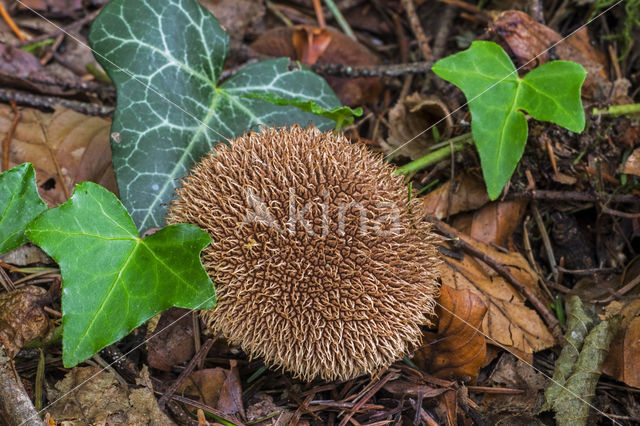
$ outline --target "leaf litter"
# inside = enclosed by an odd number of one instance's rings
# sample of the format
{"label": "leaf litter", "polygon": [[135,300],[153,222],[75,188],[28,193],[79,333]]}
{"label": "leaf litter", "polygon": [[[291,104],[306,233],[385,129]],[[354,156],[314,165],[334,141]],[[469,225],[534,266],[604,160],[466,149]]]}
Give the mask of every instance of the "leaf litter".
{"label": "leaf litter", "polygon": [[[595,349],[557,381],[564,385],[574,370],[600,371],[586,362],[602,361],[605,375],[593,374],[565,392],[565,399],[550,402],[575,404],[579,411],[590,408],[575,396],[595,392],[591,417],[604,424],[607,413],[625,425],[639,421],[637,364],[638,354],[637,254],[640,229],[638,222],[638,126],[633,115],[590,115],[590,108],[637,102],[638,57],[633,52],[620,63],[623,51],[607,37],[624,30],[615,19],[621,12],[614,9],[564,41],[560,40],[584,22],[558,9],[544,8],[544,24],[523,11],[505,10],[490,2],[490,15],[465,5],[451,6],[414,1],[431,44],[444,43],[439,59],[465,49],[470,37],[503,43],[518,68],[558,41],[558,45],[535,60],[529,67],[557,59],[579,62],[588,72],[582,95],[586,108],[587,130],[579,136],[542,123],[529,122],[529,135],[524,155],[499,202],[489,203],[477,153],[469,146],[410,176],[414,192],[422,191],[425,211],[454,224],[460,238],[498,261],[546,305],[552,305],[552,296],[578,294],[583,302],[594,306],[604,322],[609,314],[621,315],[620,333],[593,334]],[[323,424],[341,422],[348,416],[359,423],[388,421],[422,423],[477,419],[497,421],[535,420],[557,356],[569,345],[556,342],[538,311],[492,267],[443,241],[444,265],[441,310],[450,309],[454,316],[441,312],[437,328],[424,331],[429,355],[417,350],[412,362],[394,364],[390,371],[341,383],[300,383],[277,371],[263,370],[261,360],[248,360],[239,350],[216,344],[190,377],[199,389],[209,385],[218,400],[200,399],[205,406],[269,425],[289,421]],[[114,106],[113,91],[93,84],[100,74],[86,71],[84,60],[64,58],[74,40],[66,37],[58,48],[50,44],[35,53],[4,55],[2,89],[17,89],[38,95],[73,96],[80,113],[62,109],[50,100],[23,96],[19,101],[21,116],[9,147],[10,168],[26,161],[34,163],[40,196],[52,206],[66,201],[75,184],[89,179],[117,192],[111,164],[109,120],[83,114],[87,104]],[[259,56],[249,48],[262,38],[262,28],[270,29],[269,44],[286,46],[284,55],[317,65],[338,63],[376,68],[381,63],[398,63],[397,50],[403,32],[411,54],[409,61],[419,60],[421,55],[404,10],[399,4],[376,6],[356,1],[336,2],[360,40],[358,48],[346,40],[326,8],[324,12],[329,25],[325,30],[318,24],[311,0],[269,3],[266,10],[247,11],[231,2],[220,2],[219,9],[233,16],[224,27],[233,28],[230,58],[224,78],[238,73],[233,67]],[[404,83],[420,95],[433,96],[445,107],[446,128],[429,132],[428,142],[391,160],[400,165],[438,149],[432,146],[470,131],[462,95],[429,73],[389,78],[353,78],[345,76],[326,78],[347,86],[333,86],[339,96],[351,95],[364,110],[363,116],[345,129],[346,135],[384,153],[389,139],[398,147],[434,122],[405,126],[412,130],[405,133],[396,120],[409,119],[410,108],[404,113],[392,112]],[[66,371],[60,367],[60,345],[45,346],[45,400],[51,402],[70,389],[75,399],[60,401],[48,410],[51,419],[66,420],[66,408],[86,416],[78,421],[135,418],[136,412],[170,421],[156,410],[152,388],[166,390],[202,342],[198,323],[189,315],[182,326],[193,331],[179,337],[188,354],[171,358],[141,381],[125,387],[109,372],[90,380],[95,388],[72,389],[99,370],[89,364]],[[39,282],[42,263],[16,266],[2,263],[4,294],[15,298],[28,288],[52,289],[53,297],[45,304],[48,326],[62,309],[53,279]],[[34,383],[38,368],[30,351],[20,347],[45,329],[19,337],[17,328],[3,323],[2,334],[15,336],[7,342],[17,354],[14,362],[24,381]],[[65,27],[94,8],[61,7],[58,1],[24,1]],[[169,414],[181,424],[195,421],[202,390],[198,390],[169,405]],[[136,333],[115,344],[136,366],[150,365],[149,354],[136,348]],[[9,11],[29,36],[43,34],[28,22],[29,12],[22,6]],[[0,104],[0,139],[4,139],[14,115],[10,107]],[[51,65],[37,66],[51,52],[58,53],[47,60],[72,72],[50,76]],[[17,41],[2,22],[3,50]],[[41,319],[23,321],[27,330],[43,322],[40,307],[32,307]],[[144,409],[130,395],[136,390],[144,390]],[[163,333],[157,337],[157,348],[175,338]],[[588,15],[584,2],[569,2],[571,7]],[[113,395],[115,411],[101,403],[106,395]],[[13,291],[13,282],[36,285]],[[392,23],[394,14],[404,21],[399,29]],[[613,342],[606,361],[603,353],[608,341]],[[456,21],[447,23],[447,8]],[[527,416],[513,417],[519,409]],[[480,22],[490,23],[489,33]],[[480,363],[483,344],[487,352]],[[114,369],[125,371],[117,361]]]}

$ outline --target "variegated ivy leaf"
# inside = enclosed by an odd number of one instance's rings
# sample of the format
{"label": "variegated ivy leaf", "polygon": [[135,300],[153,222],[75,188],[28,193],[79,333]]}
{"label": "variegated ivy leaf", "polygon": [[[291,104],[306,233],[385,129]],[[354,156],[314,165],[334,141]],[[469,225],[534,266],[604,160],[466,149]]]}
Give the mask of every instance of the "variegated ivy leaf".
{"label": "variegated ivy leaf", "polygon": [[112,128],[112,151],[120,197],[140,230],[164,225],[166,207],[180,178],[208,151],[218,143],[238,136],[251,129],[256,130],[260,125],[313,124],[328,130],[334,126],[330,120],[306,113],[293,106],[276,106],[259,98],[246,98],[246,94],[274,94],[281,97],[309,99],[328,109],[340,106],[340,102],[323,79],[306,69],[290,69],[290,61],[284,58],[265,61],[247,66],[221,84],[219,80],[228,51],[229,39],[215,18],[195,0],[111,0],[92,24],[89,39],[97,59],[114,82],[118,93]]}

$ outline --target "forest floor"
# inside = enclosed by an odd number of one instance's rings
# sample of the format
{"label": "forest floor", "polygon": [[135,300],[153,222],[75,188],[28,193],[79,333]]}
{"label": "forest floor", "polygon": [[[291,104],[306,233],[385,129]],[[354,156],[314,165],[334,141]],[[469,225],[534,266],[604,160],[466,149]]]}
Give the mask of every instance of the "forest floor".
{"label": "forest floor", "polygon": [[[344,128],[344,134],[400,167],[436,151],[443,155],[406,175],[436,233],[445,237],[439,248],[443,257],[437,327],[424,333],[424,345],[384,371],[342,382],[303,382],[282,371],[275,371],[207,332],[197,312],[172,308],[74,368],[63,367],[61,343],[27,345],[43,317],[51,330],[61,323],[62,278],[57,264],[31,243],[0,257],[0,340],[12,361],[3,357],[1,371],[17,372],[25,393],[48,424],[372,424],[552,424],[568,421],[559,413],[574,403],[588,407],[576,424],[640,424],[640,107],[639,1],[601,0],[337,0],[335,4],[346,23],[340,23],[324,2],[309,0],[200,0],[220,21],[232,40],[222,79],[230,78],[245,64],[271,57],[285,56],[302,61],[326,79],[345,105],[363,107],[364,113]],[[39,195],[51,208],[68,200],[76,183],[90,180],[118,193],[109,148],[110,127],[116,105],[116,89],[95,60],[87,41],[89,28],[107,0],[22,0],[5,2],[8,16],[0,19],[0,135],[3,171],[27,161],[35,165]],[[434,62],[468,48],[474,40],[494,41],[504,48],[521,75],[550,60],[575,61],[588,71],[581,93],[587,122],[583,133],[573,133],[555,124],[529,119],[527,144],[513,176],[495,202],[488,199],[479,154],[470,142],[471,118],[464,93],[429,70]],[[576,332],[571,322],[582,308],[595,324],[610,324],[603,334],[573,351],[602,361],[586,372],[569,363],[570,378],[553,373],[557,358]],[[39,295],[11,298],[17,289],[46,289],[46,301]],[[547,395],[552,381],[562,385],[556,400]],[[0,423],[24,424],[4,412]]]}

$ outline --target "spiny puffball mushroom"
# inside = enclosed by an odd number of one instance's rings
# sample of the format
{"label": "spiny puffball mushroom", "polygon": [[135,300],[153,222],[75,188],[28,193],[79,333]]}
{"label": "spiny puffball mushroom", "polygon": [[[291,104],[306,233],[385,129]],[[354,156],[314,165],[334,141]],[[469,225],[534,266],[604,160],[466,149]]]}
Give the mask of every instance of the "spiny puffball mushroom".
{"label": "spiny puffball mushroom", "polygon": [[422,334],[420,326],[429,323],[428,316],[434,313],[434,299],[438,289],[436,266],[439,261],[433,237],[415,198],[410,200],[402,176],[393,176],[394,168],[362,146],[333,133],[294,126],[290,128],[267,128],[246,134],[203,158],[183,181],[170,207],[168,223],[189,222],[209,232],[213,241],[203,252],[201,258],[217,289],[217,306],[203,314],[207,326],[250,355],[262,357],[268,365],[279,367],[303,379],[345,380],[389,365],[420,344]]}

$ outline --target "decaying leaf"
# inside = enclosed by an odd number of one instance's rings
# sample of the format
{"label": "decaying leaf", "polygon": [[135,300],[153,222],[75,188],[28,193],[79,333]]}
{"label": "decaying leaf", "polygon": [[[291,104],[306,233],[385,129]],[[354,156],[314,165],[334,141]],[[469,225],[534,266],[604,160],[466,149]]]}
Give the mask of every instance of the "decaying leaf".
{"label": "decaying leaf", "polygon": [[177,391],[202,402],[227,414],[235,415],[239,415],[244,419],[245,413],[242,398],[242,389],[237,365],[235,360],[231,360],[231,367],[229,370],[217,367],[217,368],[198,370],[192,373]]}
{"label": "decaying leaf", "polygon": [[626,302],[620,309],[619,314],[622,318],[619,332],[611,344],[611,348],[603,366],[603,372],[628,385],[640,388],[640,349],[640,298],[635,298]]}
{"label": "decaying leaf", "polygon": [[[309,38],[308,34],[314,35],[314,28],[305,26],[297,26],[295,27],[275,28],[266,32],[255,41],[250,47],[257,52],[274,57],[287,57],[302,61],[304,57],[299,57],[298,53],[308,52],[308,59],[316,59],[315,63],[321,64],[326,63],[342,64],[356,66],[368,66],[378,64],[379,59],[364,46],[348,37],[342,32],[328,28],[322,37],[323,43],[315,43],[310,47],[299,46],[296,50],[294,39],[298,40],[298,45]],[[382,86],[379,78],[349,78],[326,76],[325,78],[345,106],[357,106],[375,99],[381,91]],[[327,39],[331,40],[325,48],[320,49]],[[319,40],[319,37],[311,37],[312,40]]]}
{"label": "decaying leaf", "polygon": [[218,19],[225,30],[230,36],[234,40],[242,41],[247,35],[252,36],[258,35],[264,31],[264,26],[263,21],[266,10],[265,6],[263,2],[252,0],[199,0],[199,2],[213,14]]}
{"label": "decaying leaf", "polygon": [[[482,324],[482,332],[500,344],[524,356],[553,346],[555,342],[546,325],[535,311],[526,306],[523,297],[495,271],[482,262],[468,255],[463,255],[461,260],[445,256],[440,270],[443,284],[459,290],[468,290],[480,296],[489,309]],[[527,287],[542,300],[546,300],[537,284],[536,275],[522,255],[517,252],[503,253],[491,246],[460,233],[462,239],[505,266],[517,280]]]}
{"label": "decaying leaf", "polygon": [[526,210],[527,201],[522,200],[515,201],[493,202],[488,204],[472,213],[459,215],[454,219],[453,226],[460,231],[474,238],[487,244],[494,244],[499,246],[506,247],[507,240],[520,225],[523,216]]}
{"label": "decaying leaf", "polygon": [[444,218],[448,215],[458,214],[457,213],[476,209],[484,205],[490,201],[484,184],[482,178],[475,176],[470,173],[463,172],[457,175],[453,181],[448,181],[433,191],[421,198],[424,208],[428,215],[432,215],[440,219]]}
{"label": "decaying leaf", "polygon": [[636,148],[629,156],[625,162],[622,168],[622,173],[626,174],[630,174],[640,176],[640,148]]}
{"label": "decaying leaf", "polygon": [[[59,86],[54,85],[55,81],[48,72],[46,72],[36,56],[24,50],[10,46],[11,45],[0,44],[0,83],[4,87],[21,88],[28,89],[50,94],[55,94],[59,95],[65,92],[59,88]],[[34,83],[35,79],[44,84]]]}
{"label": "decaying leaf", "polygon": [[137,425],[175,425],[158,407],[153,390],[146,387],[135,389],[119,383],[114,374],[99,367],[77,367],[70,370],[66,375],[64,379],[56,383],[54,389],[48,389],[47,393],[51,401],[55,401],[48,411],[52,418],[59,424],[79,425],[83,424],[106,425],[124,424]]}
{"label": "decaying leaf", "polygon": [[[448,108],[440,99],[432,96],[428,97],[418,93],[414,93],[399,101],[389,112],[389,135],[387,141],[382,141],[381,145],[385,152],[397,154],[414,160],[427,154],[427,150],[434,142],[434,134],[436,129],[441,138],[445,139],[450,136],[453,124]],[[424,132],[425,129],[435,125],[434,129]]]}
{"label": "decaying leaf", "polygon": [[147,342],[148,355],[147,360],[151,367],[164,371],[171,371],[173,367],[181,364],[191,359],[194,355],[195,349],[193,334],[193,325],[192,316],[188,314],[189,310],[180,308],[172,308],[160,314],[160,318],[152,332],[155,337]]}
{"label": "decaying leaf", "polygon": [[474,382],[485,359],[486,349],[485,337],[479,331],[486,313],[487,307],[480,297],[468,290],[456,290],[443,285],[440,296],[437,301],[436,312],[438,320],[438,333],[425,333],[423,346],[417,350],[413,360],[419,367],[436,377],[448,379],[459,379]]}
{"label": "decaying leaf", "polygon": [[43,337],[54,328],[50,326],[50,321],[42,307],[42,302],[46,297],[46,290],[36,286],[28,286],[6,293],[0,293],[0,344],[4,346],[9,357],[13,358],[26,344],[38,337]]}
{"label": "decaying leaf", "polygon": [[[504,387],[523,390],[520,394],[487,394],[483,397],[482,406],[489,415],[501,415],[510,414],[518,416],[530,416],[536,414],[543,402],[542,391],[547,383],[547,379],[539,372],[534,369],[528,364],[508,353],[502,353],[489,378],[486,385]],[[538,424],[523,422],[521,417],[517,417],[503,423],[506,424]]]}
{"label": "decaying leaf", "polygon": [[[26,162],[31,162],[35,167],[39,194],[50,207],[60,204],[66,200],[65,185],[70,195],[75,184],[84,181],[94,181],[113,192],[117,192],[114,174],[111,162],[111,152],[109,142],[110,121],[103,118],[87,116],[68,109],[56,107],[55,112],[51,114],[28,108],[21,108],[21,116],[10,143],[9,162],[10,167]],[[14,116],[9,105],[0,105],[0,139],[4,139]]]}

